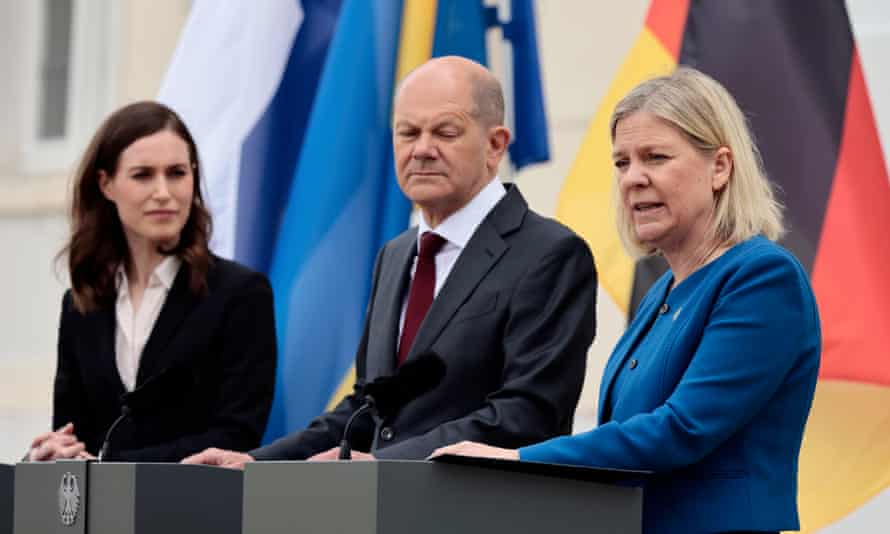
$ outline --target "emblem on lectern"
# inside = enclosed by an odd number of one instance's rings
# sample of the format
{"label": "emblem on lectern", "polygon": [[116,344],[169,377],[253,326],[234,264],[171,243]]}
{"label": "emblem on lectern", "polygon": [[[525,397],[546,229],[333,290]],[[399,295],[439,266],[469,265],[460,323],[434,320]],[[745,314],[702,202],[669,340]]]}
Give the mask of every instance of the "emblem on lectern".
{"label": "emblem on lectern", "polygon": [[76,476],[70,472],[66,472],[62,477],[58,492],[59,502],[59,512],[61,521],[63,525],[70,526],[75,523],[79,509],[80,499],[80,493]]}

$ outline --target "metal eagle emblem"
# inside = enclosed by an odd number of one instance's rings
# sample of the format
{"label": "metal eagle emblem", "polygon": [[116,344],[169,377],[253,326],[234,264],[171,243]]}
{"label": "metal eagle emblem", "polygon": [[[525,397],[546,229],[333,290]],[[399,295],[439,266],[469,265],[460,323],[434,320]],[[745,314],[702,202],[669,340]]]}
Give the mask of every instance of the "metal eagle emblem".
{"label": "metal eagle emblem", "polygon": [[62,477],[58,493],[59,513],[62,524],[66,526],[72,526],[76,521],[80,503],[80,492],[76,475],[70,472],[66,472]]}

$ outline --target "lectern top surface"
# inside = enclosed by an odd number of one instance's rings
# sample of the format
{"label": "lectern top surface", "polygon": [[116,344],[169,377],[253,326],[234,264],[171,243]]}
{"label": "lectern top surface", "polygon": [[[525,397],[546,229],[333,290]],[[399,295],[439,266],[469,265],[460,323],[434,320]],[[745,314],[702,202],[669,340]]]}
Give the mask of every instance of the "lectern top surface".
{"label": "lectern top surface", "polygon": [[516,472],[582,481],[618,484],[626,486],[642,486],[653,473],[648,471],[600,468],[527,461],[472,457],[446,454],[435,458],[434,461],[451,464],[464,465],[512,472]]}

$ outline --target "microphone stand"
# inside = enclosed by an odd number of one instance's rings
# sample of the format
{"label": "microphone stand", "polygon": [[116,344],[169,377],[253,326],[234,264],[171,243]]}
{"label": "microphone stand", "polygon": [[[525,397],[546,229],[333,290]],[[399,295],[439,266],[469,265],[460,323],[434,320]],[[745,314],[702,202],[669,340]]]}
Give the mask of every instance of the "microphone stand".
{"label": "microphone stand", "polygon": [[392,376],[378,377],[371,382],[362,386],[363,404],[351,414],[344,428],[338,458],[342,460],[348,460],[352,458],[349,440],[352,428],[360,415],[370,412],[375,426],[371,450],[376,450],[379,426],[383,424],[385,418],[391,418],[404,405],[435,387],[446,373],[445,364],[437,354],[431,351],[427,351],[416,358],[402,364]]}
{"label": "microphone stand", "polygon": [[102,462],[108,454],[110,447],[110,440],[115,430],[120,423],[130,415],[130,410],[127,405],[123,405],[121,409],[121,414],[112,424],[107,431],[103,442],[97,457],[97,462]]}
{"label": "microphone stand", "polygon": [[352,460],[349,439],[354,421],[361,415],[370,412],[376,423],[379,418],[376,407],[376,402],[372,396],[366,395],[364,399],[365,402],[350,416],[344,428],[343,437],[340,444],[340,448],[338,458],[340,460]]}

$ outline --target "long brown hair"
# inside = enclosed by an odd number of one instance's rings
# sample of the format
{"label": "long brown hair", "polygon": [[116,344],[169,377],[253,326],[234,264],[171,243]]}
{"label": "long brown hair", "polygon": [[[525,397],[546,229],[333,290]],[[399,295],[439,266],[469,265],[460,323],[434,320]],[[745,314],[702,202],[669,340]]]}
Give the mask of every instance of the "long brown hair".
{"label": "long brown hair", "polygon": [[208,244],[212,223],[201,194],[200,163],[195,142],[182,120],[173,110],[158,102],[144,101],[125,106],[108,117],[97,131],[83,156],[75,175],[71,209],[71,237],[59,255],[67,254],[74,306],[84,313],[113,305],[116,291],[115,272],[119,265],[129,263],[130,255],[122,224],[114,204],[101,193],[99,179],[101,170],[111,177],[115,175],[121,153],[136,140],[167,129],[182,138],[188,146],[194,179],[193,199],[189,216],[181,232],[177,246],[171,250],[158,250],[163,254],[179,256],[188,270],[190,291],[199,295],[207,291],[207,274],[211,260]]}

